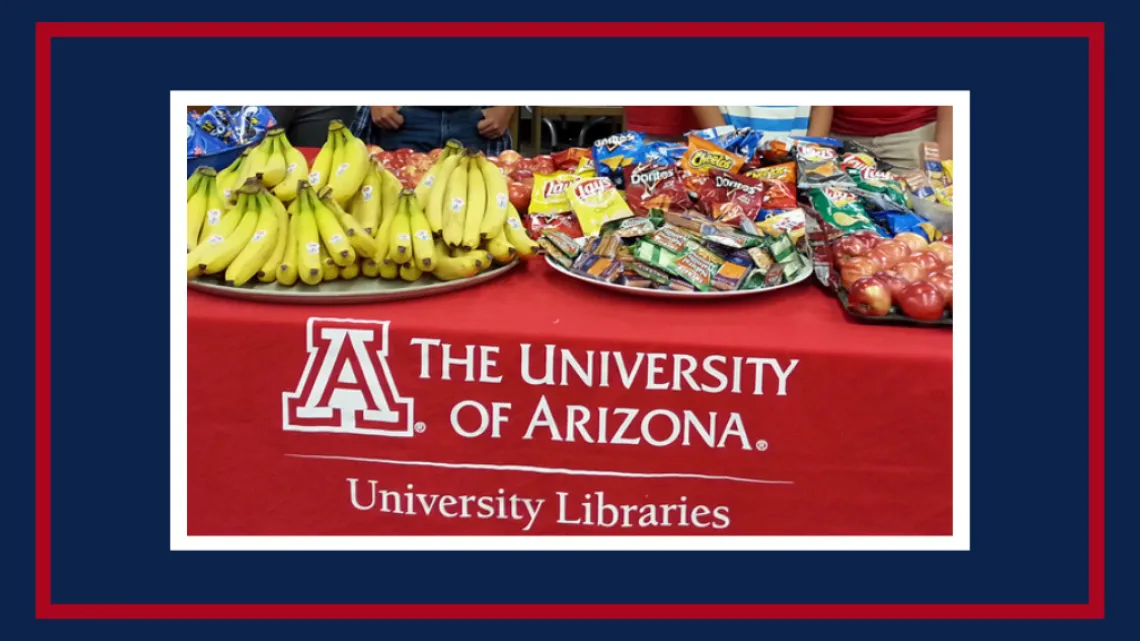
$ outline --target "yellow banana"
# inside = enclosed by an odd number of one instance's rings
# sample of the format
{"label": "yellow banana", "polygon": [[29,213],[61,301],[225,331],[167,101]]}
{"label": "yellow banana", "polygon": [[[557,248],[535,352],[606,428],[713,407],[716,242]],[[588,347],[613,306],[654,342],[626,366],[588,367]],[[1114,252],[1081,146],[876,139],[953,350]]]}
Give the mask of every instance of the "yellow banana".
{"label": "yellow banana", "polygon": [[439,182],[441,170],[447,158],[456,153],[462,151],[462,146],[457,140],[448,140],[443,149],[443,154],[424,177],[417,185],[415,189],[415,193],[418,205],[421,209],[426,211],[429,195],[432,188]]}
{"label": "yellow banana", "polygon": [[339,275],[339,268],[329,255],[326,249],[322,246],[320,254],[322,265],[322,282],[332,281],[337,279]]}
{"label": "yellow banana", "polygon": [[484,157],[479,157],[479,163],[486,190],[486,208],[480,230],[480,237],[489,238],[499,234],[506,219],[509,202],[509,191],[506,179],[499,168]]}
{"label": "yellow banana", "polygon": [[[351,280],[356,278],[361,272],[361,265],[359,260],[349,265],[339,269],[339,277],[344,280]],[[369,258],[364,260],[370,260]]]}
{"label": "yellow banana", "polygon": [[364,233],[373,237],[381,222],[383,196],[384,196],[381,175],[376,171],[374,163],[370,161],[368,170],[360,188],[349,202],[346,210],[362,224]]}
{"label": "yellow banana", "polygon": [[368,258],[361,261],[361,273],[364,277],[371,278],[376,278],[379,273],[379,264],[373,259]]}
{"label": "yellow banana", "polygon": [[248,196],[243,198],[239,195],[238,204],[220,217],[217,223],[210,228],[207,235],[205,227],[199,243],[187,256],[187,273],[190,278],[198,276],[201,272],[201,267],[217,249],[234,231],[240,223],[245,212]]}
{"label": "yellow banana", "polygon": [[383,259],[378,266],[378,275],[382,278],[388,280],[392,280],[396,278],[399,272],[399,265],[389,259]]}
{"label": "yellow banana", "polygon": [[289,216],[283,204],[271,194],[267,194],[266,199],[276,215],[279,232],[277,236],[277,245],[257,274],[260,282],[272,282],[279,277],[279,268],[283,263],[289,237],[287,230],[289,226]]}
{"label": "yellow banana", "polygon": [[[380,220],[381,225],[385,222],[394,217],[398,207],[399,199],[399,195],[403,188],[402,184],[396,176],[377,162],[373,160],[376,171],[380,174],[382,190],[381,217]],[[377,237],[379,235],[377,230],[374,231]]]}
{"label": "yellow banana", "polygon": [[321,260],[321,246],[318,228],[312,210],[306,205],[301,206],[297,218],[297,241],[298,267],[299,277],[305,284],[314,285],[320,283],[323,277],[323,271],[324,265]]}
{"label": "yellow banana", "polygon": [[279,226],[278,212],[268,200],[273,198],[266,190],[256,196],[257,200],[258,217],[256,223],[256,229],[251,238],[225,270],[225,280],[227,285],[238,287],[242,286],[255,276],[267,261],[278,245],[278,238],[284,235]]}
{"label": "yellow banana", "polygon": [[234,211],[223,198],[218,181],[214,179],[213,184],[203,183],[207,190],[207,203],[205,215],[201,229],[198,236],[198,244],[205,242],[209,237],[213,236],[224,218],[230,216]]}
{"label": "yellow banana", "polygon": [[487,250],[482,248],[470,250],[460,248],[451,250],[451,256],[456,259],[472,257],[475,259],[477,267],[479,271],[487,271],[494,263],[494,259],[492,254]]}
{"label": "yellow banana", "polygon": [[498,234],[489,239],[486,243],[486,249],[493,257],[495,261],[500,264],[506,264],[515,260],[517,252],[507,239],[505,233],[500,226]]}
{"label": "yellow banana", "polygon": [[459,247],[463,241],[463,237],[465,216],[468,205],[466,200],[467,196],[468,171],[469,159],[465,156],[459,159],[459,163],[449,178],[444,199],[441,222],[442,236],[446,244],[450,247]]}
{"label": "yellow banana", "polygon": [[362,224],[350,214],[344,211],[342,207],[336,202],[333,191],[331,187],[326,187],[321,190],[320,197],[323,205],[335,214],[348,237],[350,243],[357,255],[367,258],[375,257],[376,245],[375,241],[369,233],[365,232]]}
{"label": "yellow banana", "polygon": [[298,217],[287,217],[284,249],[282,259],[275,278],[280,285],[291,286],[298,280],[299,256],[298,252],[297,231]]}
{"label": "yellow banana", "polygon": [[260,212],[256,195],[259,189],[249,183],[240,190],[241,194],[247,195],[247,203],[242,213],[242,217],[239,223],[232,233],[215,246],[214,250],[203,257],[199,264],[201,271],[206,274],[213,274],[221,272],[226,269],[248,243],[256,231]]}
{"label": "yellow banana", "polygon": [[409,190],[404,190],[403,195],[407,200],[411,238],[413,261],[421,271],[431,272],[434,266],[432,259],[434,255],[434,243],[428,221],[414,193]]}
{"label": "yellow banana", "polygon": [[428,194],[427,205],[424,209],[434,236],[440,237],[442,233],[442,226],[444,203],[452,176],[462,157],[457,154],[449,156],[441,161],[442,165],[433,188]]}
{"label": "yellow banana", "polygon": [[460,246],[466,249],[473,249],[478,247],[480,243],[480,233],[486,208],[486,191],[483,174],[479,162],[479,156],[468,159],[468,184],[466,210],[464,218],[463,232]]}
{"label": "yellow banana", "polygon": [[217,182],[220,194],[224,202],[227,203],[226,208],[231,207],[237,196],[236,191],[244,183],[239,181],[243,174],[251,152],[251,148],[246,148],[238,158],[229,166],[222,171],[218,173]]}
{"label": "yellow banana", "polygon": [[410,262],[399,267],[399,274],[402,279],[408,282],[414,282],[420,278],[423,273],[414,263]]}
{"label": "yellow banana", "polygon": [[303,188],[298,198],[305,198],[309,207],[314,215],[323,245],[337,266],[345,266],[356,260],[355,252],[348,240],[347,234],[335,213],[328,209],[315,195],[314,190],[310,188]]}
{"label": "yellow banana", "polygon": [[524,259],[529,259],[538,255],[539,247],[528,235],[519,215],[513,205],[509,205],[506,222],[503,228],[505,235],[520,257]]}
{"label": "yellow banana", "polygon": [[335,146],[337,137],[332,130],[330,124],[330,129],[326,141],[315,158],[309,172],[308,179],[311,186],[317,189],[328,184],[329,175],[332,167],[333,160],[336,150]]}
{"label": "yellow banana", "polygon": [[410,198],[415,197],[401,194],[399,207],[394,217],[394,221],[390,231],[390,241],[387,256],[398,265],[402,265],[412,261],[413,253],[409,212]]}
{"label": "yellow banana", "polygon": [[287,164],[280,141],[284,138],[284,129],[277,128],[267,132],[265,140],[260,144],[269,146],[268,157],[264,169],[263,181],[268,188],[275,187],[286,179],[287,173]]}
{"label": "yellow banana", "polygon": [[298,181],[309,181],[309,167],[304,155],[292,146],[285,135],[280,135],[278,143],[282,148],[282,152],[286,166],[286,173],[284,179],[274,188],[273,192],[282,202],[291,203],[296,200]]}
{"label": "yellow banana", "polygon": [[216,173],[211,167],[199,167],[188,181],[188,186],[193,183],[195,190],[187,200],[187,252],[193,250],[198,244],[201,231],[206,218],[209,196],[211,185],[216,181]]}
{"label": "yellow banana", "polygon": [[435,265],[432,274],[441,280],[450,281],[471,277],[477,274],[481,266],[476,255],[468,255],[458,258],[454,258],[449,255],[449,250],[442,241],[436,241],[436,254],[434,259]]}
{"label": "yellow banana", "polygon": [[330,128],[336,127],[335,132],[339,137],[338,147],[339,157],[339,164],[334,164],[327,185],[333,189],[333,194],[337,202],[344,206],[359,189],[367,172],[371,166],[372,159],[363,141],[353,135],[340,121],[335,120],[330,124]]}

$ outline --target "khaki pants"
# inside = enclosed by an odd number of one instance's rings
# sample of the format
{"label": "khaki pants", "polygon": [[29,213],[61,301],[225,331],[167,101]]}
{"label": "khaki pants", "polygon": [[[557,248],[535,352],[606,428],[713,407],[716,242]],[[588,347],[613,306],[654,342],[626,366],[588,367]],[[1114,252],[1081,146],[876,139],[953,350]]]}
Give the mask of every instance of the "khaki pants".
{"label": "khaki pants", "polygon": [[860,144],[867,148],[880,159],[891,163],[894,167],[902,169],[919,169],[922,165],[922,160],[919,155],[919,143],[924,142],[933,142],[935,135],[936,123],[930,123],[914,130],[874,137],[849,136],[840,134],[831,134],[831,137]]}

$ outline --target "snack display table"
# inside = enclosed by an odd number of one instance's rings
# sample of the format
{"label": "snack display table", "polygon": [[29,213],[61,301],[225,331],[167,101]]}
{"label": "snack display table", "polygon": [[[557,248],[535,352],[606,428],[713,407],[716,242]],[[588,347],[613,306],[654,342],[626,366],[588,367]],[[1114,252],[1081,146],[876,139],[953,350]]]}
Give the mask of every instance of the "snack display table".
{"label": "snack display table", "polygon": [[315,307],[260,304],[188,292],[188,523],[190,535],[416,535],[420,534],[575,535],[949,535],[951,531],[952,332],[944,329],[868,326],[851,321],[833,298],[811,283],[752,298],[704,302],[639,299],[611,293],[560,276],[541,261],[531,261],[492,283],[445,296],[388,303]]}

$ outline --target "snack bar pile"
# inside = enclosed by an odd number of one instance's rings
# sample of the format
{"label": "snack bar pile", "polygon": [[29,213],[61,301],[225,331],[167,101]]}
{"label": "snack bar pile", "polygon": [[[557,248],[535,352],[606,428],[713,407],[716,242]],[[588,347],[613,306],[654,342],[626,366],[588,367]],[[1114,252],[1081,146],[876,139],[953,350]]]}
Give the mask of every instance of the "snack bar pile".
{"label": "snack bar pile", "polygon": [[263,137],[266,131],[275,126],[276,122],[269,110],[263,106],[244,106],[232,112],[226,106],[214,106],[201,115],[191,110],[187,115],[187,157],[191,158],[216,154],[250,143]]}

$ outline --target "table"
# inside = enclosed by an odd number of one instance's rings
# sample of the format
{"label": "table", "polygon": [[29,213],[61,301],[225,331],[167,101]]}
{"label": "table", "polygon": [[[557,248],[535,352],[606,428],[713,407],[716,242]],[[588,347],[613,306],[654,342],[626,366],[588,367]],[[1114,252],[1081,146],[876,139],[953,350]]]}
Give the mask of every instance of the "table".
{"label": "table", "polygon": [[850,321],[835,300],[812,282],[746,300],[698,304],[627,298],[568,279],[534,261],[487,285],[436,298],[352,306],[262,305],[188,292],[188,526],[190,535],[535,534],[616,535],[882,535],[951,534],[951,330],[871,326]]}

